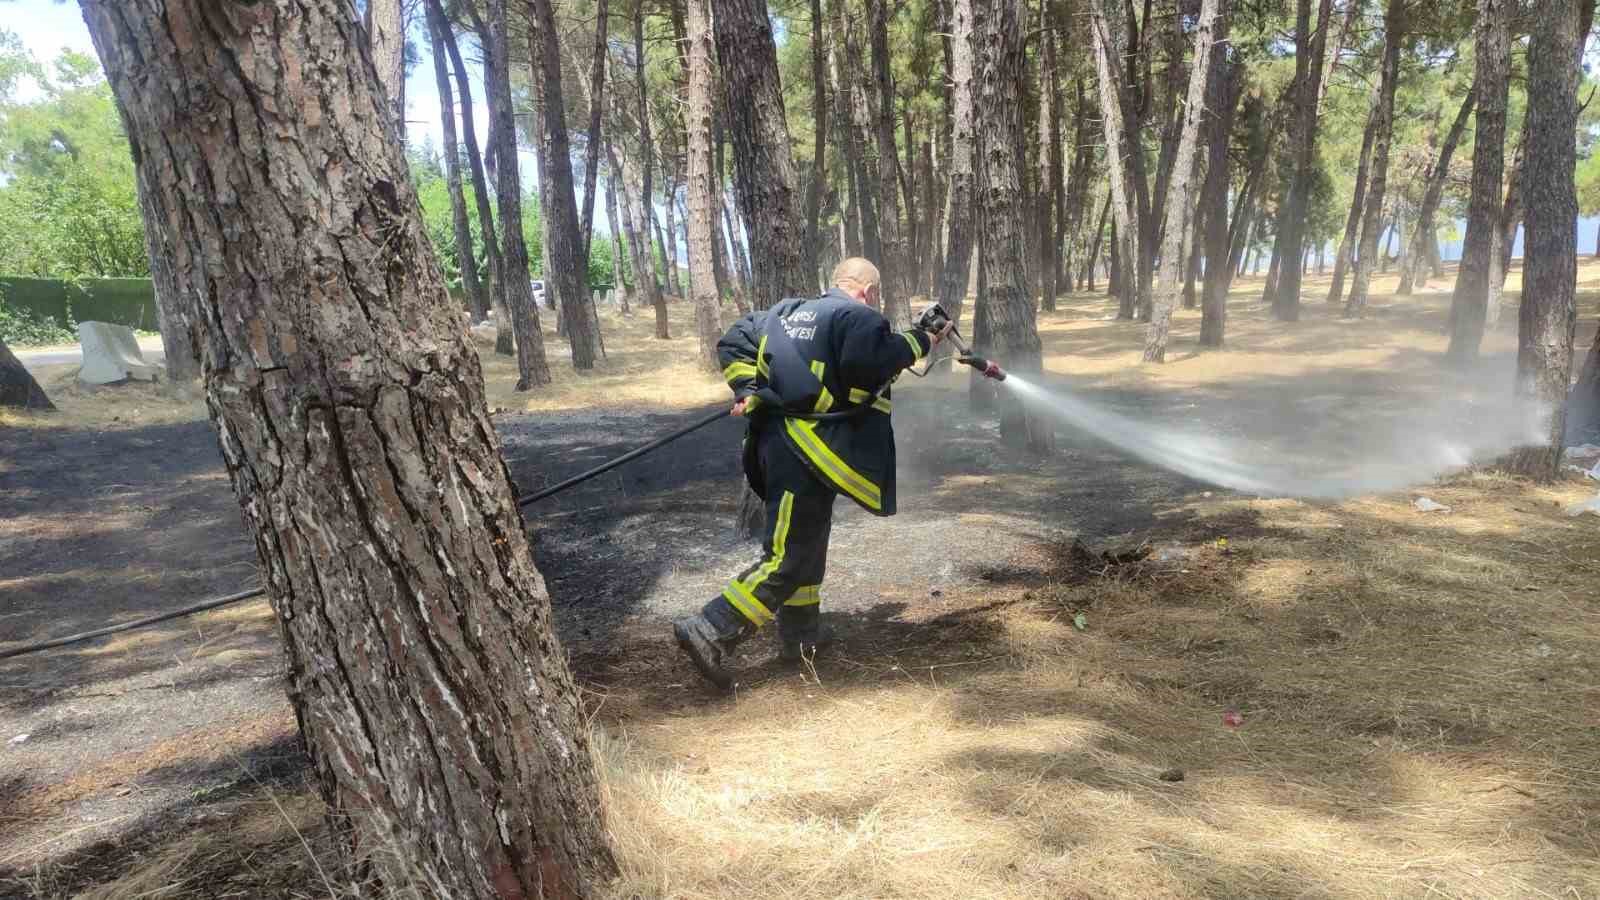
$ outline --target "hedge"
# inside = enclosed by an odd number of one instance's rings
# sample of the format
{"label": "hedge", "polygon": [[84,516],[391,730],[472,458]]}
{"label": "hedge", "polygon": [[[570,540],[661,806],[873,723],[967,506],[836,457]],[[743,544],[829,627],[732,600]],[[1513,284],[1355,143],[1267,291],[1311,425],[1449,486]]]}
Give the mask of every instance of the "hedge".
{"label": "hedge", "polygon": [[160,330],[152,282],[147,278],[102,278],[84,279],[76,282],[0,275],[0,302],[11,308],[29,311],[37,316],[52,318],[64,325],[84,321],[103,321],[148,331]]}

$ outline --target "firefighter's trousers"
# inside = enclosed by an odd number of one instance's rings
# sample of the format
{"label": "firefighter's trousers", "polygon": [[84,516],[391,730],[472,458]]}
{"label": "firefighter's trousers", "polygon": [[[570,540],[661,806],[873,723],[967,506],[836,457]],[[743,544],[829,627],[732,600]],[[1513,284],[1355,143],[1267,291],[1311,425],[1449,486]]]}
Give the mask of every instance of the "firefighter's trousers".
{"label": "firefighter's trousers", "polygon": [[820,586],[824,576],[836,492],[814,476],[785,441],[778,426],[757,429],[748,439],[759,442],[755,452],[765,489],[766,527],[762,558],[730,581],[720,595],[703,610],[708,619],[720,626],[749,623],[759,629],[776,620],[784,640],[816,641],[819,620]]}

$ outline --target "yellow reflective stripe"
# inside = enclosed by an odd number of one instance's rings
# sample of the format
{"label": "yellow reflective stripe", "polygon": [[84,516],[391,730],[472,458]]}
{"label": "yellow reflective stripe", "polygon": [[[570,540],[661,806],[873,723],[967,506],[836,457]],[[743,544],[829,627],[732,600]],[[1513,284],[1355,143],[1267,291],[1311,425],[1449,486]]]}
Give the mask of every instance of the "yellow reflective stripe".
{"label": "yellow reflective stripe", "polygon": [[724,380],[731,382],[741,378],[752,378],[756,376],[757,370],[754,363],[742,361],[736,361],[731,363],[723,369]]}
{"label": "yellow reflective stripe", "polygon": [[922,358],[923,354],[923,349],[920,342],[916,338],[913,333],[909,332],[901,332],[901,334],[911,346],[913,353],[913,361],[914,363]]}
{"label": "yellow reflective stripe", "polygon": [[782,564],[786,551],[786,543],[792,517],[793,493],[786,491],[780,501],[779,511],[774,534],[772,555],[744,581],[735,578],[729,585],[742,591],[766,614],[765,608],[754,595],[754,591],[770,577]]}
{"label": "yellow reflective stripe", "polygon": [[746,618],[759,628],[773,619],[772,614],[752,595],[741,585],[737,581],[729,583],[721,595]]}
{"label": "yellow reflective stripe", "polygon": [[815,424],[806,420],[786,419],[786,428],[801,450],[837,486],[872,510],[881,510],[881,492],[879,488],[839,458],[815,432]]}
{"label": "yellow reflective stripe", "polygon": [[758,346],[757,356],[755,365],[758,373],[763,376],[770,376],[770,369],[766,359],[765,350],[767,338],[764,334]]}
{"label": "yellow reflective stripe", "polygon": [[816,605],[820,603],[819,585],[811,585],[798,588],[795,593],[784,605],[789,606],[803,606]]}
{"label": "yellow reflective stripe", "polygon": [[[828,412],[832,407],[834,399],[829,390],[824,386],[820,386],[820,393],[814,405],[814,412],[821,413]],[[818,360],[810,362],[810,371],[818,380],[820,385],[823,380],[825,369],[825,362]]]}
{"label": "yellow reflective stripe", "polygon": [[[850,388],[849,399],[852,404],[862,404],[873,397],[872,393],[858,388]],[[886,398],[879,397],[872,401],[873,408],[884,413],[890,413],[892,409],[892,402]]]}

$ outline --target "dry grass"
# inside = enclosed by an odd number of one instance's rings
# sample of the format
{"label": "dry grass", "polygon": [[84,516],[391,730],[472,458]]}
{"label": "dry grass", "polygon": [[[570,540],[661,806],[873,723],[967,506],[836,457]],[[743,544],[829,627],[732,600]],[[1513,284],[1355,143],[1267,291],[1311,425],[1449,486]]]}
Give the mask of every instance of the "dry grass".
{"label": "dry grass", "polygon": [[[1461,512],[1428,519],[1394,497],[1317,508],[1290,501],[1219,501],[1200,508],[1182,560],[1044,586],[970,629],[986,639],[929,644],[909,656],[855,661],[821,685],[797,677],[699,717],[638,723],[601,741],[612,823],[626,871],[614,897],[1591,897],[1600,895],[1600,842],[1590,820],[1600,809],[1595,657],[1600,650],[1600,610],[1592,601],[1600,534],[1556,512],[1577,490],[1535,491],[1499,478],[1465,477],[1437,492]],[[1222,723],[1227,709],[1243,713],[1240,729]],[[1158,777],[1172,767],[1185,771],[1178,784]]]}

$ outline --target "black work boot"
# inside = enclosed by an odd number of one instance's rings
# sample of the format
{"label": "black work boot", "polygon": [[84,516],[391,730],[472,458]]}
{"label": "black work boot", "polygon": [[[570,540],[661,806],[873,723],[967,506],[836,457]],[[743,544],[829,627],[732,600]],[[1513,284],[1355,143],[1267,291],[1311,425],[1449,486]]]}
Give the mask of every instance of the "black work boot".
{"label": "black work boot", "polygon": [[819,609],[814,605],[801,606],[785,606],[780,609],[778,617],[778,626],[780,642],[779,661],[788,664],[798,663],[803,659],[814,657],[818,649],[831,643],[833,636],[832,629],[821,627]]}
{"label": "black work boot", "polygon": [[719,614],[714,603],[700,613],[678,619],[673,622],[674,635],[679,646],[694,664],[702,676],[720,689],[728,690],[734,685],[734,679],[724,666],[737,644],[754,631],[754,627],[733,614]]}

